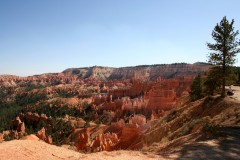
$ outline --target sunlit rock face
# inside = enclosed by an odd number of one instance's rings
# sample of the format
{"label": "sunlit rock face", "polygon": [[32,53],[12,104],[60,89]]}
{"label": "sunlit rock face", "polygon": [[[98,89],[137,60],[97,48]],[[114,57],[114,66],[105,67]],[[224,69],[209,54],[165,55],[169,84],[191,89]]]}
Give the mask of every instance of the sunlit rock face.
{"label": "sunlit rock face", "polygon": [[187,77],[179,78],[177,77],[174,79],[169,80],[159,79],[159,81],[154,85],[150,91],[145,93],[145,97],[144,98],[149,100],[148,105],[148,109],[152,109],[154,111],[160,110],[167,111],[172,109],[176,101],[176,99],[180,97],[183,93],[183,92],[190,91],[190,86],[194,77],[195,76],[189,76]]}
{"label": "sunlit rock face", "polygon": [[139,128],[128,126],[124,126],[120,131],[118,134],[119,140],[119,141],[113,148],[114,150],[123,149],[131,149],[135,150],[136,148],[136,150],[141,148],[142,147],[141,138],[141,133]]}
{"label": "sunlit rock face", "polygon": [[21,138],[25,133],[25,126],[24,121],[23,123],[19,117],[16,117],[16,119],[12,121],[13,131],[11,132],[14,132],[14,137],[17,139]]}
{"label": "sunlit rock face", "polygon": [[[77,149],[82,151],[89,152],[106,151],[111,151],[113,148],[119,141],[118,137],[116,133],[104,133],[101,131],[100,131],[101,133],[95,135],[96,132],[98,132],[97,130],[93,131],[92,128],[85,128],[76,133],[76,138],[75,145]],[[101,130],[101,128],[97,128],[100,130]]]}
{"label": "sunlit rock face", "polygon": [[46,133],[45,128],[43,128],[37,132],[36,135],[38,138],[46,142],[47,143],[52,144],[52,140],[51,136],[46,136]]}
{"label": "sunlit rock face", "polygon": [[167,79],[159,78],[155,81],[146,83],[139,81],[134,81],[132,85],[127,89],[121,89],[111,90],[108,92],[111,98],[110,102],[109,102],[104,105],[106,110],[116,110],[120,108],[122,111],[126,110],[130,111],[139,110],[145,110],[149,112],[153,111],[157,113],[171,110],[174,106],[177,99],[183,95],[190,91],[190,86],[195,76],[186,76],[184,77],[176,77],[172,79]]}

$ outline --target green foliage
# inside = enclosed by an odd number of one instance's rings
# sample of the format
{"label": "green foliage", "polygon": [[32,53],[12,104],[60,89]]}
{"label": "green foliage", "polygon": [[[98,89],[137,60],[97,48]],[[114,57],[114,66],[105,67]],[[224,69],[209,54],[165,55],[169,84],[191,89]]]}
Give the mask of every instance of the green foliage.
{"label": "green foliage", "polygon": [[[52,118],[45,121],[35,121],[37,122],[29,121],[24,120],[26,119],[21,120],[25,123],[26,131],[29,134],[33,134],[40,130],[44,127],[46,130],[46,136],[51,136],[53,141],[53,144],[57,145],[61,145],[65,143],[67,138],[69,137],[72,131],[72,129],[71,125],[69,121],[65,121],[59,118]],[[10,136],[9,138],[11,138]]]}
{"label": "green foliage", "polygon": [[217,66],[221,67],[221,73],[222,87],[222,91],[221,93],[222,97],[225,97],[225,89],[226,81],[227,67],[232,65],[236,62],[235,61],[236,54],[240,52],[240,49],[237,47],[240,45],[240,41],[237,39],[237,35],[239,34],[238,30],[234,32],[234,26],[233,28],[234,20],[232,20],[230,24],[225,16],[220,22],[221,23],[216,25],[212,33],[212,37],[215,41],[217,43],[207,43],[207,45],[208,49],[214,51],[209,54],[209,62]]}
{"label": "green foliage", "polygon": [[58,118],[62,118],[66,115],[72,116],[77,118],[82,118],[85,120],[89,120],[90,115],[91,117],[92,111],[91,106],[86,102],[83,103],[83,111],[80,111],[79,108],[71,106],[67,106],[67,105],[62,106],[62,104],[58,102],[53,102],[50,104],[45,102],[41,102],[37,105],[36,105],[29,107],[25,107],[23,110],[23,112],[29,112],[36,113],[40,115],[42,114],[46,114],[48,118],[49,117]]}
{"label": "green foliage", "polygon": [[192,85],[191,85],[190,100],[193,101],[194,101],[203,97],[203,81],[200,75],[198,75],[198,77],[197,75],[193,81]]}
{"label": "green foliage", "polygon": [[50,85],[48,84],[43,85],[39,84],[35,84],[29,83],[25,85],[24,84],[25,90],[26,91],[28,91],[26,92],[34,90],[35,89],[41,89],[46,87]]}
{"label": "green foliage", "polygon": [[41,100],[45,100],[47,99],[47,95],[44,93],[38,93],[34,94],[28,93],[25,93],[21,94],[17,94],[15,98],[16,99],[16,103],[19,105],[23,106],[29,104],[34,104],[39,101]]}
{"label": "green foliage", "polygon": [[227,71],[226,76],[226,85],[232,85],[236,83],[238,79],[236,78],[238,78],[237,75],[236,71],[237,73],[237,68],[233,67],[227,67],[226,70]]}
{"label": "green foliage", "polygon": [[61,145],[65,143],[66,143],[66,137],[67,139],[70,135],[72,131],[72,128],[70,122],[62,120],[63,119],[59,119],[53,118],[55,119],[52,119],[51,127],[47,128],[46,131],[46,135],[51,135],[53,142],[53,144],[57,145]]}
{"label": "green foliage", "polygon": [[1,100],[7,96],[7,92],[6,89],[5,89],[1,87],[0,90],[0,100]]}
{"label": "green foliage", "polygon": [[14,94],[15,92],[15,87],[8,87],[0,85],[0,102],[3,102],[5,98],[7,98]]}
{"label": "green foliage", "polygon": [[10,130],[11,128],[11,121],[16,118],[16,117],[22,109],[22,107],[17,105],[14,103],[4,103],[0,102],[0,132],[4,131],[5,130]]}
{"label": "green foliage", "polygon": [[25,123],[26,133],[30,134],[34,134],[40,130],[44,127],[48,126],[46,125],[50,123],[51,123],[51,119],[46,120],[48,121],[43,121],[43,120],[41,121],[29,119],[20,119]]}
{"label": "green foliage", "polygon": [[[204,83],[205,89],[204,93],[205,92],[208,95],[214,95],[215,92],[219,90],[222,83],[222,71],[220,67],[216,66],[217,67],[214,67],[210,70]],[[236,72],[234,68],[232,67],[226,67],[226,72],[227,70],[226,77],[226,85],[230,85],[235,84],[237,80],[237,76],[235,72]]]}
{"label": "green foliage", "polygon": [[65,106],[61,107],[55,105],[51,107],[50,108],[49,104],[44,104],[39,106],[34,109],[28,110],[29,111],[38,113],[39,115],[42,114],[46,114],[49,118],[50,116],[52,117],[56,117],[54,118],[61,117],[65,117],[63,116],[68,115],[76,117],[82,117],[82,115],[78,109],[74,107]]}
{"label": "green foliage", "polygon": [[58,96],[64,98],[68,98],[73,97],[78,95],[78,92],[76,91],[69,92],[68,90],[60,90],[62,91],[57,91]]}
{"label": "green foliage", "polygon": [[214,93],[217,89],[218,88],[221,86],[222,79],[221,78],[221,68],[217,67],[213,67],[209,72],[207,76],[207,78],[205,82],[204,83],[205,89],[205,93],[208,95],[214,95]]}
{"label": "green foliage", "polygon": [[[26,127],[25,125],[25,129],[26,133],[31,134],[35,134],[37,132],[33,129],[35,128],[31,125],[27,125]],[[37,129],[37,131],[38,131],[38,130]]]}

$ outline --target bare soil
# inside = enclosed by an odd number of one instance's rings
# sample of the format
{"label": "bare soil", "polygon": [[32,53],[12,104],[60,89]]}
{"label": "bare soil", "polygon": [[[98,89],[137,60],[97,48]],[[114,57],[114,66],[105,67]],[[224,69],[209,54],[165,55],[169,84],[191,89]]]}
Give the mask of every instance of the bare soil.
{"label": "bare soil", "polygon": [[33,136],[29,137],[24,140],[14,140],[6,142],[0,143],[0,160],[55,160],[147,160],[145,159],[153,160],[157,160],[162,159],[161,156],[148,153],[144,154],[139,151],[122,151],[124,150],[109,152],[102,152],[89,154],[85,154],[81,153],[62,147],[51,145],[39,140]]}

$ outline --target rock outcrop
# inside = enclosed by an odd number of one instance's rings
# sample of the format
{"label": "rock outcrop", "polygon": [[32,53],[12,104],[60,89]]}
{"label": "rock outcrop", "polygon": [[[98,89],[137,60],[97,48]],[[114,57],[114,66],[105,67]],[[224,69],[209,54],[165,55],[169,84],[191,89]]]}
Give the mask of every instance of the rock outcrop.
{"label": "rock outcrop", "polygon": [[46,136],[45,129],[46,128],[43,128],[37,132],[36,135],[38,138],[50,144],[52,144],[52,140],[51,136]]}
{"label": "rock outcrop", "polygon": [[94,132],[91,128],[85,128],[78,132],[77,131],[75,145],[77,149],[82,151],[89,152],[107,151],[111,151],[115,145],[119,142],[119,139],[116,133],[104,133],[104,132],[96,134],[97,131]]}

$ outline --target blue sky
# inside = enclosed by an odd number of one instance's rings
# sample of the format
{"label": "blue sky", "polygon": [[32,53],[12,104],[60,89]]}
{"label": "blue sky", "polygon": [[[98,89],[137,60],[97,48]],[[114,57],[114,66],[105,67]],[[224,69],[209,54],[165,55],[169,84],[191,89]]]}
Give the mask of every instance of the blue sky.
{"label": "blue sky", "polygon": [[[20,0],[0,0],[0,74],[13,74],[23,76],[52,72],[60,72],[67,68],[91,66],[95,65],[116,67],[141,65],[148,64],[156,64],[182,62],[193,63],[199,61],[206,62],[208,51],[206,46],[206,42],[212,42],[211,33],[216,23],[220,22],[223,16],[227,16],[228,20],[235,19],[235,29],[240,30],[240,12],[239,8],[240,4],[240,0],[141,0]],[[239,61],[236,65],[240,67],[240,56],[236,56]]]}

